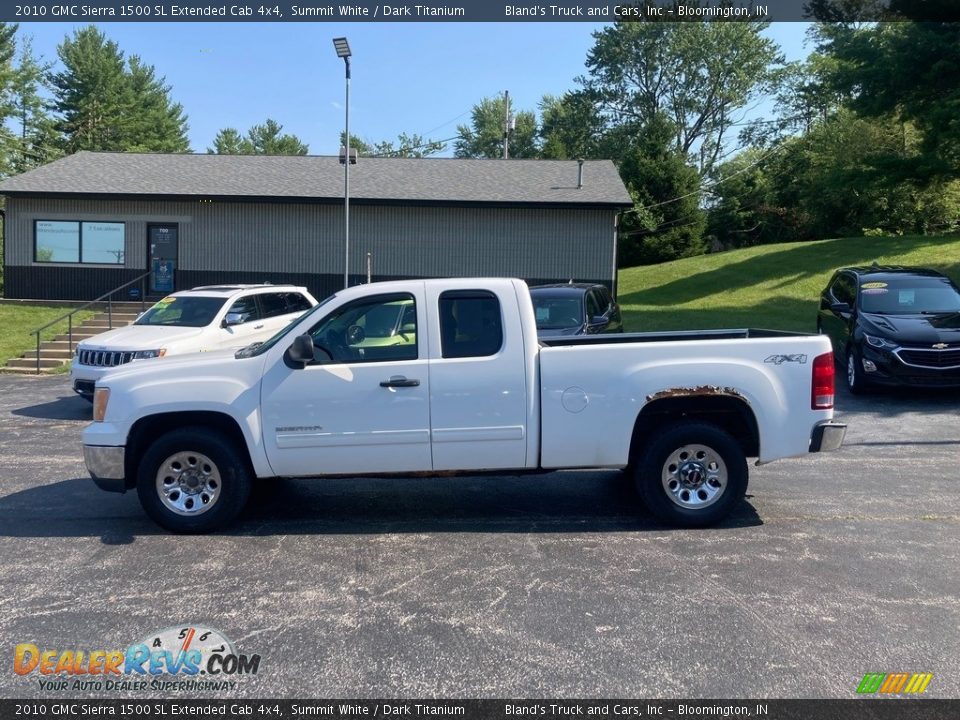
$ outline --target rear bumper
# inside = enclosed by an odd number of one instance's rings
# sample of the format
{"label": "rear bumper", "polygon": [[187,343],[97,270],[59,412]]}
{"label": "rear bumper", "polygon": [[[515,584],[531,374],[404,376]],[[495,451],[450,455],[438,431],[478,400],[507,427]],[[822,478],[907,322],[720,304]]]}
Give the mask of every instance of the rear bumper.
{"label": "rear bumper", "polygon": [[839,449],[842,445],[847,427],[846,424],[839,423],[832,421],[825,421],[815,426],[811,435],[809,452],[817,452],[830,451]]}
{"label": "rear bumper", "polygon": [[83,445],[83,451],[85,464],[91,477],[97,486],[106,491],[123,493],[127,490],[126,486],[124,469],[125,465],[125,448],[121,446],[101,446]]}

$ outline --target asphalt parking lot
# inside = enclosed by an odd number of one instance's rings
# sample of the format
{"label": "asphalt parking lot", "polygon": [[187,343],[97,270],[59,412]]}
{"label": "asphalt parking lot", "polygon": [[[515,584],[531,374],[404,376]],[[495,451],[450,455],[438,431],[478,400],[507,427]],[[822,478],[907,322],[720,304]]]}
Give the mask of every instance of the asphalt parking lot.
{"label": "asphalt parking lot", "polygon": [[244,652],[262,655],[259,674],[240,678],[229,697],[851,697],[866,672],[933,672],[929,697],[960,697],[960,393],[901,392],[838,400],[838,415],[850,425],[843,450],[753,468],[747,501],[723,527],[707,530],[671,530],[653,523],[613,472],[565,472],[533,477],[284,481],[258,486],[251,511],[231,532],[205,537],[176,537],[161,531],[143,516],[136,496],[101,493],[86,476],[78,443],[90,406],[70,393],[67,378],[0,376],[0,650],[0,697],[58,697],[10,670],[14,646],[28,641],[49,649],[121,649],[160,629],[192,623],[220,629]]}

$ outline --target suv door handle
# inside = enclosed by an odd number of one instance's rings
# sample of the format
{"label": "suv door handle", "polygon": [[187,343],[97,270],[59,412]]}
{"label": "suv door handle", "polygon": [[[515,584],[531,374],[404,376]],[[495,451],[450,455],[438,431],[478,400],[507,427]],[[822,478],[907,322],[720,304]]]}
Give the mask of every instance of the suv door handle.
{"label": "suv door handle", "polygon": [[255,324],[254,329],[262,329],[264,326],[264,324],[260,323],[262,324],[256,325]]}
{"label": "suv door handle", "polygon": [[408,379],[403,376],[392,376],[389,380],[381,381],[380,386],[385,388],[404,387],[415,387],[419,386],[420,382],[418,379]]}

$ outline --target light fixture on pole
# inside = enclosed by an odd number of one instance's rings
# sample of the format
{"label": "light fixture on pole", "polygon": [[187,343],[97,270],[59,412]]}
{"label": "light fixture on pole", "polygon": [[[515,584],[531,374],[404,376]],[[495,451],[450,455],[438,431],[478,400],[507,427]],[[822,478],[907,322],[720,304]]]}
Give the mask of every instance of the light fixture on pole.
{"label": "light fixture on pole", "polygon": [[346,289],[349,285],[349,167],[353,159],[350,149],[349,118],[349,100],[351,72],[350,67],[351,51],[346,37],[334,38],[333,42],[337,56],[343,59],[345,63],[345,137],[340,158],[344,166],[345,250],[344,283]]}

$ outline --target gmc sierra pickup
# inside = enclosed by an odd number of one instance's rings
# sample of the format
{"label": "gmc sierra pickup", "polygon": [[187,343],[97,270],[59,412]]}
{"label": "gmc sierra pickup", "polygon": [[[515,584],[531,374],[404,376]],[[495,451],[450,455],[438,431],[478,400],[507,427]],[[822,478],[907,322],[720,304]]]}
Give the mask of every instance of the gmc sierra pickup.
{"label": "gmc sierra pickup", "polygon": [[83,431],[85,465],[102,489],[124,492],[135,487],[146,514],[173,532],[201,533],[229,524],[244,508],[254,478],[490,471],[518,472],[572,468],[621,468],[633,474],[639,494],[653,514],[667,523],[688,527],[712,525],[722,519],[743,499],[748,481],[747,457],[763,462],[840,447],[846,427],[833,421],[834,369],[829,338],[756,329],[590,336],[538,341],[535,314],[527,286],[518,279],[471,279],[391,281],[348,288],[330,297],[266,341],[237,351],[154,359],[119,367],[96,381],[93,423]]}

